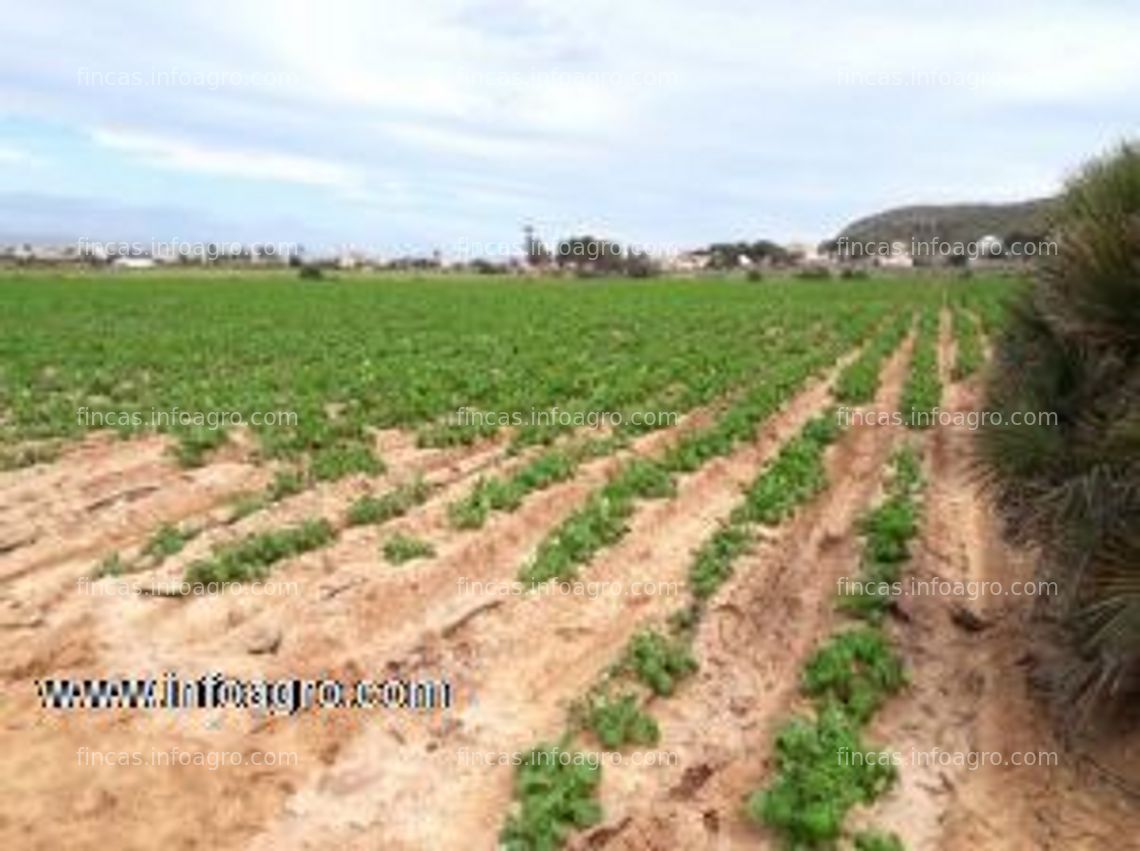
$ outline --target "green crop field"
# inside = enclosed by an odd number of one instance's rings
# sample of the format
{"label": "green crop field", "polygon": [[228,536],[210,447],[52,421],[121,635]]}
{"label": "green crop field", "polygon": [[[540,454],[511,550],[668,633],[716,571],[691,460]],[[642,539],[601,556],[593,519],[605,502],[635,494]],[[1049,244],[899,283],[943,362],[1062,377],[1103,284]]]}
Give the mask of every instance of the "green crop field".
{"label": "green crop field", "polygon": [[[837,763],[832,752],[879,752],[872,718],[934,669],[916,666],[893,621],[942,631],[927,646],[973,651],[947,638],[953,619],[894,590],[906,576],[972,570],[966,513],[983,503],[970,462],[972,432],[933,415],[973,412],[1017,279],[943,274],[869,278],[578,279],[489,276],[156,271],[67,275],[17,270],[0,276],[0,551],[2,568],[45,600],[59,564],[86,590],[134,585],[133,603],[105,602],[91,590],[83,605],[115,607],[110,638],[74,638],[75,645],[167,646],[195,665],[242,666],[256,653],[308,676],[396,659],[413,671],[423,647],[439,645],[441,669],[478,687],[480,721],[463,730],[480,752],[510,751],[512,768],[425,761],[422,783],[435,789],[498,789],[482,805],[496,820],[479,828],[509,849],[555,848],[645,800],[673,802],[673,787],[645,774],[638,796],[606,796],[599,753],[668,753],[678,739],[699,742],[699,760],[712,762],[722,730],[748,738],[737,758],[771,770],[740,772],[722,805],[745,830],[783,839],[788,847],[830,847],[843,836],[859,847],[899,847],[890,818],[857,833],[848,811],[880,800],[907,771]],[[414,755],[455,748],[444,733],[411,725],[408,740],[369,751],[378,776],[393,777]],[[313,765],[326,758],[328,733],[300,731],[289,742]],[[251,776],[226,777],[225,797],[238,795]],[[788,700],[770,703],[758,683],[775,683]],[[60,619],[53,630],[70,635],[89,621]],[[301,768],[278,771],[282,784],[307,777]],[[373,794],[401,794],[420,774]],[[704,716],[730,694],[729,715]],[[131,730],[154,745],[158,734],[137,724]],[[249,599],[250,630],[236,604]]]}
{"label": "green crop field", "polygon": [[6,3],[0,75],[0,637],[0,849],[122,849],[469,851],[1114,851],[1140,835],[1140,174],[1138,3],[1021,5],[673,3],[439,2],[57,2]]}
{"label": "green crop field", "polygon": [[[763,370],[811,352],[838,354],[887,320],[935,307],[953,289],[956,303],[986,305],[1009,285],[1002,281],[767,282],[715,281],[541,281],[438,277],[418,279],[354,276],[313,282],[273,273],[60,276],[10,273],[0,278],[0,450],[15,458],[18,448],[37,442],[74,439],[101,426],[128,433],[152,429],[176,433],[185,463],[198,463],[225,438],[226,429],[186,416],[203,412],[238,413],[248,423],[255,412],[294,412],[295,422],[252,425],[264,457],[304,459],[325,476],[377,469],[368,429],[394,427],[415,429],[423,446],[459,443],[496,430],[502,416],[556,408],[565,413],[599,412],[645,411],[682,413],[748,384]],[[514,431],[516,443],[546,441],[561,429],[557,422],[534,426],[529,419]],[[461,408],[487,415],[464,418]]]}

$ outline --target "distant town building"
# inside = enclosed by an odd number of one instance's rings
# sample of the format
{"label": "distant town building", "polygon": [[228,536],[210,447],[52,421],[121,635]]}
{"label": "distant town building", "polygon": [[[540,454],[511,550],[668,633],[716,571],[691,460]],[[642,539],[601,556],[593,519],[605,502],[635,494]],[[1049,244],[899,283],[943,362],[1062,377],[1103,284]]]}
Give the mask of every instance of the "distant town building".
{"label": "distant town building", "polygon": [[142,256],[118,256],[112,261],[111,265],[116,268],[125,269],[146,269],[153,268],[156,264],[154,258]]}

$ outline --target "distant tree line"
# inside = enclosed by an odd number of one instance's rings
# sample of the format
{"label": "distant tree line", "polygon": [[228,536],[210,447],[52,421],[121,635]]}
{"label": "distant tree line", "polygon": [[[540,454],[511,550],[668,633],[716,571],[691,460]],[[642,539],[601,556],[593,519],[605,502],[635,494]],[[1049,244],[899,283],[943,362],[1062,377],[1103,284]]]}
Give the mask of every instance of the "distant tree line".
{"label": "distant tree line", "polygon": [[709,267],[718,270],[734,269],[742,265],[783,265],[792,261],[793,255],[782,246],[769,240],[760,240],[750,243],[743,241],[711,244],[706,251],[709,257]]}
{"label": "distant tree line", "polygon": [[526,261],[532,268],[543,270],[554,268],[575,273],[581,277],[609,276],[649,277],[660,273],[659,264],[646,252],[631,248],[624,248],[619,242],[589,235],[571,236],[560,241],[552,251],[534,233],[533,229],[528,227],[524,232],[524,250]]}

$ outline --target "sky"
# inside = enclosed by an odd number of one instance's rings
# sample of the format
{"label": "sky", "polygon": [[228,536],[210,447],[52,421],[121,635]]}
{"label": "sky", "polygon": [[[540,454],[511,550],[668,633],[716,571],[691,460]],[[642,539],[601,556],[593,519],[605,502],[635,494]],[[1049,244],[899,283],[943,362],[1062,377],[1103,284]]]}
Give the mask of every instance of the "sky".
{"label": "sky", "polygon": [[1140,133],[1140,4],[1137,0],[988,3],[718,0],[574,0],[570,2],[411,0],[200,0],[196,2],[21,0],[7,4],[0,61],[0,241],[91,239],[168,243],[212,239],[352,247],[387,256],[439,249],[449,256],[494,256],[518,251],[525,223],[549,241],[587,231],[660,253],[725,240],[817,241],[856,217],[904,204],[1022,200],[1054,193],[1084,160]]}

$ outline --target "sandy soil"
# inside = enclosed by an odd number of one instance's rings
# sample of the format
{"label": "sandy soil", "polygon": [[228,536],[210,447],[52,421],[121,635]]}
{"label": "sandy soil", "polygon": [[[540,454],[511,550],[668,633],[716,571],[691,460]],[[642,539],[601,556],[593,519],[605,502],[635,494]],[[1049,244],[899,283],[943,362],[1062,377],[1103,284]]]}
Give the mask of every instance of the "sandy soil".
{"label": "sandy soil", "polygon": [[[897,831],[915,849],[1116,849],[1130,846],[1126,837],[1140,837],[1139,800],[1090,766],[1092,760],[1110,760],[1132,774],[1124,782],[1140,790],[1138,738],[1094,746],[1091,754],[1070,749],[1056,737],[1031,695],[1029,684],[1034,655],[1029,626],[1032,599],[1008,593],[954,596],[915,595],[906,600],[905,617],[893,628],[908,660],[913,682],[905,696],[888,704],[872,728],[871,738],[903,753],[943,751],[999,754],[1000,761],[1036,761],[1056,764],[964,766],[904,763],[899,786],[874,810],[875,821]],[[1003,543],[995,507],[979,487],[972,455],[972,434],[967,428],[943,427],[929,434],[926,461],[929,482],[922,539],[911,569],[919,580],[943,579],[1001,583],[1003,591],[1032,578],[1032,557]],[[977,381],[950,384],[946,368],[944,406],[949,412],[980,409]],[[944,337],[940,361],[944,367],[952,362],[953,348]],[[977,617],[972,628],[961,626],[963,610]]]}
{"label": "sandy soil", "polygon": [[[643,436],[622,454],[584,463],[572,480],[530,495],[516,512],[493,515],[482,530],[456,531],[447,523],[447,506],[484,475],[508,472],[527,459],[507,455],[503,439],[454,450],[418,450],[410,435],[387,431],[377,437],[389,471],[313,488],[232,524],[222,523],[234,494],[263,487],[270,474],[237,451],[197,471],[178,470],[160,438],[121,442],[92,438],[48,464],[0,475],[0,624],[9,640],[0,647],[0,846],[19,849],[116,847],[492,849],[510,800],[512,767],[486,762],[559,735],[571,700],[581,696],[641,625],[659,622],[687,600],[682,586],[694,550],[738,503],[742,489],[809,418],[827,406],[837,368],[810,383],[761,428],[753,442],[681,479],[674,498],[640,503],[625,537],[583,569],[582,579],[622,593],[501,593],[477,583],[509,582],[542,540],[629,456],[660,454],[682,431],[710,422],[712,410],[698,410],[675,427]],[[607,820],[571,842],[573,848],[774,848],[773,838],[743,819],[741,801],[770,775],[772,730],[799,701],[796,682],[804,659],[837,622],[833,601],[838,578],[851,573],[858,554],[856,519],[878,496],[883,465],[904,434],[899,427],[852,426],[827,453],[828,489],[781,527],[764,533],[713,601],[695,642],[701,670],[672,697],[652,702],[664,736],[659,748],[680,755],[674,766],[607,766],[601,793]],[[895,749],[1058,750],[1026,691],[1025,608],[1017,598],[971,601],[916,596],[890,627],[906,657],[914,683],[878,716],[870,737]],[[892,827],[914,848],[1120,848],[1123,837],[1140,835],[1136,803],[1087,765],[1096,753],[1048,769],[902,770],[900,786],[857,819]],[[448,712],[313,711],[289,719],[234,710],[63,712],[40,709],[33,681],[41,677],[157,677],[169,670],[189,678],[214,670],[238,677],[329,677],[444,676],[454,684],[459,702]],[[113,578],[77,587],[110,550],[136,551],[162,523],[190,520],[207,528],[184,551],[129,581],[162,584],[218,543],[313,516],[336,518],[363,492],[378,492],[420,474],[434,487],[427,502],[383,527],[345,528],[333,544],[276,566],[273,575],[290,593],[170,597],[116,592]],[[921,542],[910,569],[918,576],[987,578],[1029,575],[1029,559],[1006,548],[970,471],[970,433],[943,427],[921,436],[928,481]],[[153,767],[84,764],[83,747],[100,752],[282,752],[295,755],[293,764]],[[396,529],[430,540],[437,555],[396,568],[381,562],[377,548]],[[886,364],[876,408],[896,405],[909,359],[910,341]],[[975,407],[974,387],[947,380],[946,409]],[[632,582],[655,581],[657,593],[628,594]],[[960,627],[964,605],[982,628]],[[953,355],[943,324],[942,360]]]}

